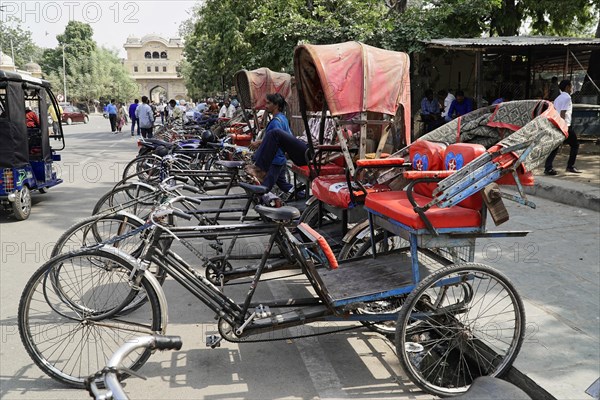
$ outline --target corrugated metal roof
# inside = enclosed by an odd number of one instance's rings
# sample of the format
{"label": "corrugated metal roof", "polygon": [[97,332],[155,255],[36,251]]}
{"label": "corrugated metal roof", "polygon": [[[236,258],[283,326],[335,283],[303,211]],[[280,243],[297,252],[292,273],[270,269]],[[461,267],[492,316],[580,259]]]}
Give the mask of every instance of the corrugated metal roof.
{"label": "corrugated metal roof", "polygon": [[596,47],[600,48],[600,39],[588,38],[558,37],[550,36],[514,36],[510,37],[493,37],[471,38],[445,38],[422,41],[432,47],[470,48],[476,49],[479,48],[521,46],[575,46]]}

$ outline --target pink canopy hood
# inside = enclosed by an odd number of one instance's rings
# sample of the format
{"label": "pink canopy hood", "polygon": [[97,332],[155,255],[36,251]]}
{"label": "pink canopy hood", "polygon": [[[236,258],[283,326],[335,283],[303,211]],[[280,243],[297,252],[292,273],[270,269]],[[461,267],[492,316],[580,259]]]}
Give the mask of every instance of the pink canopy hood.
{"label": "pink canopy hood", "polygon": [[286,73],[282,73],[274,72],[267,68],[260,68],[252,71],[242,70],[237,72],[234,77],[237,92],[240,98],[242,106],[247,109],[264,110],[266,103],[266,94],[279,93],[288,101],[292,94],[291,76]]}
{"label": "pink canopy hood", "polygon": [[359,42],[347,42],[333,45],[301,45],[296,48],[294,56],[294,65],[299,93],[303,98],[307,111],[322,111],[324,98],[332,115],[339,116],[368,111],[394,116],[401,104],[403,109],[406,143],[410,143],[410,122],[411,118],[410,99],[409,56],[405,53],[385,50],[366,45]]}

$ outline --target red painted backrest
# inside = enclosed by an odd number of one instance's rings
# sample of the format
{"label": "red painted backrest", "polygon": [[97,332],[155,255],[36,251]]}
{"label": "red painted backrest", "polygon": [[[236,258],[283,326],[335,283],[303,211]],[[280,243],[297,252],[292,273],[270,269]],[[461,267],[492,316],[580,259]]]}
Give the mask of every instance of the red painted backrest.
{"label": "red painted backrest", "polygon": [[[444,170],[458,170],[482,154],[486,152],[486,150],[484,146],[478,144],[464,143],[455,143],[457,144],[452,144],[447,147],[444,154]],[[469,197],[458,204],[463,207],[478,210],[482,208],[482,198],[480,192]]]}
{"label": "red painted backrest", "polygon": [[[424,140],[419,140],[412,144],[409,151],[412,169],[416,171],[439,171],[443,170],[443,157],[445,145],[441,143],[431,142]],[[419,183],[414,186],[413,191],[425,196],[431,197],[433,190],[437,187],[437,183]]]}

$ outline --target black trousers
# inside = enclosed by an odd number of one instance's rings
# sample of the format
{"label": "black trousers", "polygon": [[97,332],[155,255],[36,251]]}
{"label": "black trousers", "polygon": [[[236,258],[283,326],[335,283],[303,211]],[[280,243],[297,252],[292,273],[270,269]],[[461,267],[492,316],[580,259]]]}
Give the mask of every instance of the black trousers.
{"label": "black trousers", "polygon": [[109,114],[109,119],[111,127],[111,131],[114,132],[116,131],[116,123],[117,115],[115,114]]}
{"label": "black trousers", "polygon": [[[570,145],[570,152],[569,157],[567,163],[567,168],[571,168],[575,166],[576,159],[578,153],[579,145],[576,133],[573,130],[571,126],[569,126],[568,133],[568,138],[563,142]],[[553,170],[553,162],[557,154],[560,147],[560,145],[550,153],[545,162],[545,171]]]}

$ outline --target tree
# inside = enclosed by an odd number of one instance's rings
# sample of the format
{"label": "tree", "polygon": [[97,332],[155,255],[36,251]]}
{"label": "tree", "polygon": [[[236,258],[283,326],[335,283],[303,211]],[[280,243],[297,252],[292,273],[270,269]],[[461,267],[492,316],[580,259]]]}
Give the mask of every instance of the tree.
{"label": "tree", "polygon": [[574,0],[566,1],[544,0],[491,0],[499,4],[491,15],[490,34],[501,36],[514,36],[519,34],[519,30],[526,19],[531,19],[531,26],[533,34],[575,36],[594,23],[594,13],[600,6],[600,0]]}
{"label": "tree", "polygon": [[70,21],[67,26],[64,33],[56,37],[60,45],[53,49],[47,49],[44,53],[44,62],[43,69],[46,73],[46,77],[57,88],[63,88],[63,73],[62,54],[64,45],[68,99],[75,102],[84,102],[89,103],[94,100],[113,99],[123,102],[132,99],[137,92],[137,86],[122,64],[116,52],[103,48],[98,48],[92,37],[93,33],[90,25],[75,21]]}
{"label": "tree", "polygon": [[38,63],[41,61],[42,49],[33,43],[31,32],[22,28],[20,20],[11,16],[0,25],[0,49],[7,55],[12,56],[12,50],[14,50],[14,63],[19,68],[23,68],[24,65],[32,61]]}

